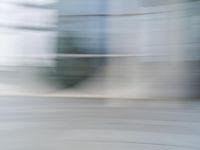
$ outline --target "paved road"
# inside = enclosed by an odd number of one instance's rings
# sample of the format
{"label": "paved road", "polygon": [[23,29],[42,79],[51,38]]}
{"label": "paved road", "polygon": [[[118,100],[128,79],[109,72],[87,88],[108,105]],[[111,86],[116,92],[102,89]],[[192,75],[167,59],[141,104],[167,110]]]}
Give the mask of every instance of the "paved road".
{"label": "paved road", "polygon": [[182,100],[178,101],[170,100],[166,101],[152,100],[116,100],[88,99],[51,98],[39,97],[6,97],[0,96],[0,149],[3,150],[200,150],[200,101],[196,101]]}

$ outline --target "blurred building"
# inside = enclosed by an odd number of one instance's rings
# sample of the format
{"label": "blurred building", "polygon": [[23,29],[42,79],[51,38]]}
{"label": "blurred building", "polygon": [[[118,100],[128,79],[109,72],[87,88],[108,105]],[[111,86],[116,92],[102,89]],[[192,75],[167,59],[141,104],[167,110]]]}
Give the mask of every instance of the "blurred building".
{"label": "blurred building", "polygon": [[[31,0],[26,1],[22,0],[1,0],[0,3],[1,3],[0,28],[0,42],[1,47],[0,58],[1,80],[2,88],[7,87],[6,90],[14,91],[22,87],[30,88],[33,84],[40,83],[42,79],[39,79],[41,75],[44,76],[43,70],[38,68],[52,67],[54,61],[48,57],[54,52],[56,43],[56,20],[57,11],[55,8],[55,1]],[[38,84],[34,86],[39,86]]]}
{"label": "blurred building", "polygon": [[[197,28],[199,12],[198,11],[199,1],[178,1],[165,1],[167,0],[160,1],[154,0],[150,1],[142,0],[121,0],[99,1],[60,1],[59,13],[59,22],[62,27],[59,27],[60,35],[64,34],[69,35],[74,34],[74,36],[81,38],[85,40],[81,46],[82,48],[91,46],[91,50],[87,50],[87,54],[95,54],[97,48],[102,55],[103,53],[107,63],[105,73],[99,83],[97,80],[92,80],[91,87],[95,85],[100,85],[103,80],[107,95],[135,97],[183,97],[196,94],[190,92],[191,86],[196,92],[199,86],[197,69],[199,57],[198,50],[198,30]],[[88,44],[85,39],[90,39]],[[102,90],[101,85],[98,90]]]}
{"label": "blurred building", "polygon": [[[98,95],[104,95],[108,97],[127,97],[131,98],[168,97],[175,97],[198,96],[199,84],[199,25],[200,21],[199,16],[199,11],[200,1],[196,0],[83,0],[70,0],[48,1],[39,0],[35,1],[31,0],[27,1],[19,0],[13,1],[10,0],[6,1],[2,1],[0,33],[1,32],[0,40],[2,49],[0,63],[1,69],[10,68],[15,69],[19,71],[19,77],[23,76],[20,82],[15,83],[21,85],[25,79],[29,81],[31,76],[33,82],[37,81],[41,88],[47,88],[51,86],[55,83],[60,84],[64,87],[76,87],[77,92]],[[48,86],[42,86],[44,79]]]}
{"label": "blurred building", "polygon": [[[1,52],[1,65],[19,66],[26,65],[38,65],[36,64],[42,65],[41,59],[37,59],[36,57],[41,57],[48,54],[53,52],[55,46],[50,43],[55,41],[56,14],[55,4],[49,0],[49,3],[39,0],[35,1],[31,0],[27,1],[19,0],[7,0],[5,1],[1,1],[1,5],[2,9],[0,21],[1,21],[1,45],[3,50]],[[21,57],[24,58],[26,59],[21,59]]]}

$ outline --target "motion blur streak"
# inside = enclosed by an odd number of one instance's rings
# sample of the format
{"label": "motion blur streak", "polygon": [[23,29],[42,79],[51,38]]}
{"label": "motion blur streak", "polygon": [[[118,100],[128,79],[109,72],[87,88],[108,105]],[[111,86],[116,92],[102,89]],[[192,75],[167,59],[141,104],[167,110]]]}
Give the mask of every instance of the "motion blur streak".
{"label": "motion blur streak", "polygon": [[163,149],[178,150],[200,150],[200,76],[199,72],[200,64],[200,0],[195,0],[0,0],[0,149],[5,150],[55,150],[103,150],[159,150]]}

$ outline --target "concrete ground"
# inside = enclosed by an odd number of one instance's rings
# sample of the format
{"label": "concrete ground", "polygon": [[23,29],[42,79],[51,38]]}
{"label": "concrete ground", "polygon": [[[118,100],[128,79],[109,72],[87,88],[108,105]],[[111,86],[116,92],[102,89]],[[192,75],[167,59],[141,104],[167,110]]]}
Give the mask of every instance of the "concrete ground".
{"label": "concrete ground", "polygon": [[5,150],[71,150],[156,150],[200,150],[200,101],[188,100],[130,100],[114,99],[76,98],[36,97],[26,96],[0,96],[0,149]]}

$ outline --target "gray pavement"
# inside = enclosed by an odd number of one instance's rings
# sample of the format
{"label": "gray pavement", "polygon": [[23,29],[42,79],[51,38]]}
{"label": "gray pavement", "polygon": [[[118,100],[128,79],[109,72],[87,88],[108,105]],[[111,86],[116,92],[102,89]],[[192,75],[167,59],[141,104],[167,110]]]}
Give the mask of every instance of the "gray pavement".
{"label": "gray pavement", "polygon": [[200,150],[200,101],[188,100],[129,100],[115,99],[109,100],[105,99],[83,98],[61,98],[51,97],[7,96],[0,96],[0,149],[5,150],[56,150],[93,150]]}

